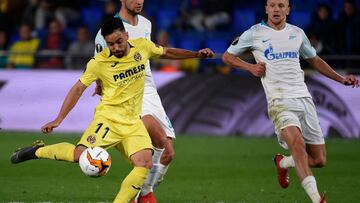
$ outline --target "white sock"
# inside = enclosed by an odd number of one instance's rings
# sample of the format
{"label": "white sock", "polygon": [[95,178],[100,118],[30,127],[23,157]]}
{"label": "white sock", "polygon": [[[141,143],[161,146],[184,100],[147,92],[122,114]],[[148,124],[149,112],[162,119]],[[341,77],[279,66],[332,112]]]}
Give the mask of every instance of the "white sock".
{"label": "white sock", "polygon": [[154,152],[153,150],[152,160],[153,164],[157,164],[161,162],[160,161],[162,154],[165,149],[164,149],[153,147]]}
{"label": "white sock", "polygon": [[165,165],[161,164],[160,165],[158,173],[161,174],[158,177],[158,178],[153,187],[154,192],[155,190],[160,184],[163,180],[166,173],[169,167],[169,165]]}
{"label": "white sock", "polygon": [[293,157],[291,156],[284,156],[284,157],[280,162],[280,167],[285,169],[286,168],[295,167],[295,163]]}
{"label": "white sock", "polygon": [[161,169],[160,162],[161,156],[164,150],[159,148],[153,147],[154,152],[152,158],[153,165],[148,175],[146,180],[145,180],[144,184],[141,189],[141,194],[142,196],[146,195],[151,192],[153,192],[153,188],[155,184],[158,180],[161,175],[160,173],[159,175],[159,170]]}
{"label": "white sock", "polygon": [[302,185],[308,195],[312,201],[314,203],[319,203],[321,198],[318,191],[315,178],[314,176],[308,176],[302,181]]}
{"label": "white sock", "polygon": [[144,196],[151,192],[153,192],[155,184],[156,184],[161,181],[165,173],[163,172],[166,172],[167,166],[161,165],[163,164],[157,163],[159,164],[153,164],[153,167],[152,167],[144,184],[141,189],[141,196]]}

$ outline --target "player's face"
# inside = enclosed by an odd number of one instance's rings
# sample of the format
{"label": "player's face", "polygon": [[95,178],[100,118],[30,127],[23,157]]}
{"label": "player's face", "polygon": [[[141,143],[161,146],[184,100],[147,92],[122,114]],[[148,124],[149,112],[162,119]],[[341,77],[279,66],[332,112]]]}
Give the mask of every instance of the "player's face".
{"label": "player's face", "polygon": [[278,25],[282,24],[286,22],[286,18],[290,11],[289,2],[288,0],[267,0],[266,11],[267,16],[268,14],[268,24],[273,25]]}
{"label": "player's face", "polygon": [[139,14],[141,13],[143,8],[144,0],[123,0],[124,2],[125,7],[127,10],[135,15],[135,14]]}
{"label": "player's face", "polygon": [[127,40],[128,40],[128,33],[126,32],[116,31],[111,34],[106,36],[105,35],[105,40],[112,54],[118,58],[120,58],[127,54],[129,48]]}

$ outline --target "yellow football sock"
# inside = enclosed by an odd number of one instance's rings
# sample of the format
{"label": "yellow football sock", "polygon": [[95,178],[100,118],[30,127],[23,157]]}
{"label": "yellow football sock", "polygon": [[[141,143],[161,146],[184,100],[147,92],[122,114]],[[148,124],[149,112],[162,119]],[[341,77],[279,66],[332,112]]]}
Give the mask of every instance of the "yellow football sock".
{"label": "yellow football sock", "polygon": [[133,199],[140,190],[148,174],[149,170],[149,169],[142,167],[134,167],[133,169],[123,181],[121,185],[120,190],[116,197],[114,201],[114,203],[127,203]]}
{"label": "yellow football sock", "polygon": [[40,148],[36,150],[35,155],[39,158],[49,159],[66,161],[70,162],[74,162],[74,155],[75,145],[68,143],[62,142],[64,143],[60,143],[46,146]]}

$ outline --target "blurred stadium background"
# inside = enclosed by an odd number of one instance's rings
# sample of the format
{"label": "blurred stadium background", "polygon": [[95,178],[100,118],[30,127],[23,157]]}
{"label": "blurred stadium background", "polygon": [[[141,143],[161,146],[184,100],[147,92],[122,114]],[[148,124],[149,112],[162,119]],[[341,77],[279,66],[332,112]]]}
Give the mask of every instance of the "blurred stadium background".
{"label": "blurred stadium background", "polygon": [[[0,67],[34,69],[83,69],[85,63],[93,54],[92,45],[94,37],[102,20],[117,13],[121,0],[5,0],[1,0],[0,5]],[[232,40],[252,25],[261,21],[264,17],[264,0],[245,1],[239,0],[225,0],[220,3],[215,0],[154,0],[145,2],[144,15],[153,22],[152,40],[162,45],[180,47],[194,50],[204,47],[209,47],[219,53],[223,53]],[[335,67],[343,70],[358,72],[360,48],[360,36],[359,0],[291,0],[292,9],[289,21],[305,30],[317,51]],[[237,72],[226,67],[218,60],[208,61],[187,61],[183,63],[154,62],[153,70],[198,72],[227,74]],[[20,31],[24,33],[30,32],[29,36],[38,40],[39,45],[35,46],[36,57],[34,61],[12,61],[11,56],[12,45],[21,39]],[[28,25],[30,30],[21,29],[23,25]]]}
{"label": "blurred stadium background", "polygon": [[[94,38],[102,20],[117,13],[120,4],[120,0],[0,0],[0,167],[0,180],[3,184],[0,190],[0,202],[36,202],[40,201],[63,202],[109,202],[118,189],[119,182],[127,173],[129,166],[123,161],[114,161],[114,165],[109,174],[102,179],[90,179],[83,176],[78,168],[69,164],[47,161],[38,161],[14,166],[9,163],[9,156],[15,148],[27,145],[37,139],[43,139],[48,143],[63,141],[75,143],[92,118],[93,110],[99,98],[91,96],[94,87],[88,88],[80,102],[52,137],[47,137],[38,132],[41,125],[54,118],[69,88],[77,81],[88,60],[94,53]],[[152,60],[152,70],[164,106],[177,132],[177,139],[175,143],[176,157],[162,186],[156,194],[160,202],[309,202],[293,173],[291,187],[285,191],[277,185],[274,166],[271,159],[273,154],[284,151],[278,146],[272,125],[267,117],[265,96],[259,80],[244,72],[233,69],[223,64],[220,59],[178,61]],[[146,0],[143,14],[153,22],[152,39],[158,44],[195,50],[208,46],[217,53],[223,53],[234,38],[264,17],[264,0],[243,1],[236,0]],[[316,104],[321,124],[328,143],[328,167],[315,171],[321,191],[327,191],[330,202],[357,202],[360,198],[359,149],[360,139],[360,91],[339,85],[315,73],[306,63],[302,61],[308,86]],[[360,74],[360,0],[292,0],[292,9],[289,22],[303,28],[319,54],[340,73]],[[12,45],[18,42],[31,40],[31,49],[23,50]],[[117,152],[110,151],[116,160],[121,159]],[[242,57],[250,61],[254,60],[248,53]],[[19,56],[26,56],[25,60],[15,59]]]}

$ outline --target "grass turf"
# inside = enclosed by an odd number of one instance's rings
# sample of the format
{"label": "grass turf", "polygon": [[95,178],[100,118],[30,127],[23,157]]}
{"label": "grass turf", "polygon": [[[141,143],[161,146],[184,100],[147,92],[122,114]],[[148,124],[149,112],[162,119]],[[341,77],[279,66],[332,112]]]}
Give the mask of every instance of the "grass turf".
{"label": "grass turf", "polygon": [[[291,182],[288,190],[281,189],[276,180],[276,173],[272,158],[273,154],[278,152],[287,153],[279,147],[275,138],[212,137],[206,136],[194,136],[178,135],[175,144],[176,155],[164,181],[155,193],[159,203],[210,202],[274,203],[281,202],[310,202],[296,176],[295,171],[291,169]],[[104,178],[90,178],[83,175],[77,164],[48,160],[35,160],[15,165],[10,164],[9,158],[14,149],[21,146],[27,146],[37,139],[42,139],[48,144],[60,142],[67,142],[76,143],[80,137],[76,134],[57,134],[46,136],[39,133],[28,133],[0,132],[0,145],[1,149],[0,158],[0,202],[111,202],[118,191],[121,182],[131,169],[130,165],[113,148],[109,151],[113,158],[113,162],[110,171]],[[328,202],[357,202],[360,198],[360,160],[360,140],[333,139],[327,139],[328,165],[322,169],[314,169],[320,191],[326,191]]]}

